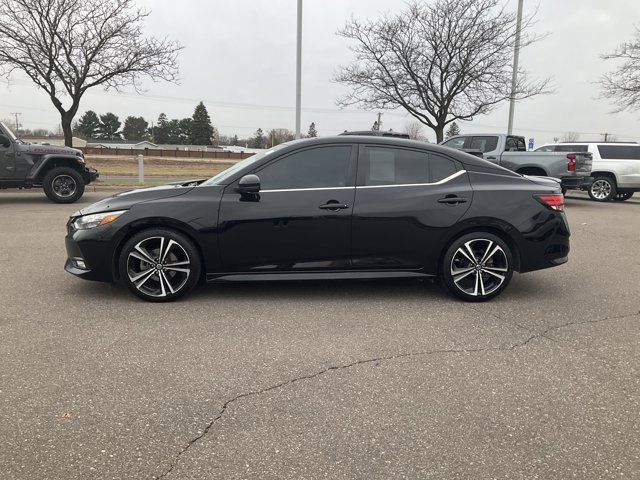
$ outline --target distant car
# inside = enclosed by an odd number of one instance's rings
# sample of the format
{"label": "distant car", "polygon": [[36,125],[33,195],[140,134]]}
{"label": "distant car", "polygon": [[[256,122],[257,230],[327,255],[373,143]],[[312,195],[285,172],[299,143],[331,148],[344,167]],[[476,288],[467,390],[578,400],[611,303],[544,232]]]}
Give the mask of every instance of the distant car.
{"label": "distant car", "polygon": [[479,134],[457,135],[441,143],[441,145],[477,154],[481,151],[483,158],[523,175],[540,176],[546,176],[558,178],[561,183],[563,194],[569,189],[579,189],[591,181],[591,154],[584,152],[565,152],[561,153],[545,152],[527,152],[525,140],[523,136],[489,133],[491,134]]}
{"label": "distant car", "polygon": [[543,178],[527,178],[479,158],[452,149],[397,138],[366,136],[338,136],[293,141],[248,158],[206,181],[136,190],[102,200],[73,214],[68,222],[66,271],[80,277],[108,282],[122,280],[135,295],[150,301],[171,301],[190,291],[202,278],[209,282],[265,280],[345,279],[415,277],[440,277],[451,294],[468,301],[482,301],[497,296],[508,284],[514,271],[527,272],[563,264],[569,257],[569,229],[563,209],[564,199],[557,182]]}
{"label": "distant car", "polygon": [[57,203],[73,203],[82,197],[86,185],[97,179],[99,175],[97,171],[86,166],[82,151],[66,147],[46,145],[27,144],[17,138],[5,124],[0,123],[0,189],[42,187],[48,198]]}
{"label": "distant car", "polygon": [[631,142],[569,142],[543,145],[537,148],[535,152],[564,152],[571,151],[592,153],[593,158],[592,171],[593,183],[583,186],[588,192],[591,199],[602,202],[611,200],[622,201],[630,199],[634,193],[640,191],[640,144]]}

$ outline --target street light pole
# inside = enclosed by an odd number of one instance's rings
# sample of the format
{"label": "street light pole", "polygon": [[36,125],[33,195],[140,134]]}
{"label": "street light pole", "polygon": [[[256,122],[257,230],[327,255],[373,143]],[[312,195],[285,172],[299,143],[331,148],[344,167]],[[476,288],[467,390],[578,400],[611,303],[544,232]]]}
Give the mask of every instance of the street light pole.
{"label": "street light pole", "polygon": [[523,5],[523,0],[518,0],[517,22],[516,27],[516,35],[514,53],[512,77],[512,83],[510,103],[509,109],[508,128],[507,133],[512,135],[515,104],[515,93],[517,82],[517,75],[519,56],[521,32],[522,15]]}
{"label": "street light pole", "polygon": [[297,139],[301,138],[301,59],[302,37],[302,0],[297,0],[297,40],[296,63],[296,117],[295,138]]}

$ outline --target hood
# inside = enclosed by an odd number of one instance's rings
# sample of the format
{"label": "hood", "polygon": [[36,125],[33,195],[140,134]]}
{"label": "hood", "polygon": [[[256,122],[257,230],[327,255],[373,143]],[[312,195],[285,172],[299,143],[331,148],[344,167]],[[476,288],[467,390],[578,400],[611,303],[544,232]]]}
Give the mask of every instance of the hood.
{"label": "hood", "polygon": [[64,146],[44,145],[38,144],[20,144],[20,152],[36,155],[63,155],[78,156],[82,157],[83,155],[82,151],[78,149],[73,148]]}
{"label": "hood", "polygon": [[174,184],[155,187],[145,188],[119,193],[111,197],[102,200],[86,207],[73,214],[73,216],[76,216],[109,211],[125,210],[130,208],[136,204],[156,200],[174,197],[182,195],[192,190],[195,186],[195,182],[187,183]]}

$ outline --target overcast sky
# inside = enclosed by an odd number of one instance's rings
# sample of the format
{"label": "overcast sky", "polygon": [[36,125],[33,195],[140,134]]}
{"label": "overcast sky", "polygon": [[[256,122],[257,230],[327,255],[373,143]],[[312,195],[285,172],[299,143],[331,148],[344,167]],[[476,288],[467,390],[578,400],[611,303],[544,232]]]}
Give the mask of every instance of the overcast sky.
{"label": "overcast sky", "polygon": [[[147,33],[158,36],[168,35],[185,46],[180,56],[181,84],[147,83],[146,94],[105,92],[97,88],[85,95],[80,111],[115,112],[122,120],[129,115],[142,115],[151,123],[163,111],[171,118],[190,117],[198,100],[204,100],[214,124],[222,134],[249,136],[258,128],[294,128],[296,0],[140,0],[153,11],[147,22]],[[613,133],[621,140],[639,140],[640,112],[611,114],[612,106],[598,97],[597,78],[612,65],[598,58],[600,54],[611,51],[620,43],[633,37],[634,24],[640,24],[640,0],[540,0],[537,29],[550,35],[521,53],[521,61],[534,77],[553,76],[555,93],[517,103],[514,132],[535,138],[536,146],[568,131],[581,132],[583,139],[598,138],[600,133]],[[347,129],[369,129],[377,112],[341,110],[335,104],[346,88],[331,81],[338,64],[348,63],[351,57],[347,41],[334,34],[352,15],[358,18],[373,18],[402,9],[406,3],[402,0],[304,0],[303,19],[303,130],[314,120],[321,136],[335,134]],[[45,94],[34,87],[22,75],[14,75],[12,82],[0,84],[0,118],[8,118],[11,112],[22,112],[20,120],[25,128],[56,128],[59,118]],[[506,130],[508,107],[504,104],[491,113],[460,124],[463,132],[502,132]],[[400,131],[413,119],[400,110],[384,112],[384,128]],[[539,1],[525,0],[525,11],[535,7]],[[424,132],[433,142],[435,135],[425,127]],[[507,4],[516,9],[517,0],[508,0]]]}

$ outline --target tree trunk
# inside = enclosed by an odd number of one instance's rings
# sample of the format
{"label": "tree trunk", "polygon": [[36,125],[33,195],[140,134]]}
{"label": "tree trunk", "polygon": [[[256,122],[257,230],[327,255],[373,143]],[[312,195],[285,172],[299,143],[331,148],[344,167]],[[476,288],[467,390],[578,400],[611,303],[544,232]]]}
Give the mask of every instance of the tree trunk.
{"label": "tree trunk", "polygon": [[69,147],[73,147],[73,142],[72,121],[73,117],[67,113],[61,115],[61,123],[64,134],[65,146]]}
{"label": "tree trunk", "polygon": [[441,126],[439,125],[433,128],[433,129],[436,134],[436,143],[441,143],[444,139],[444,125]]}

